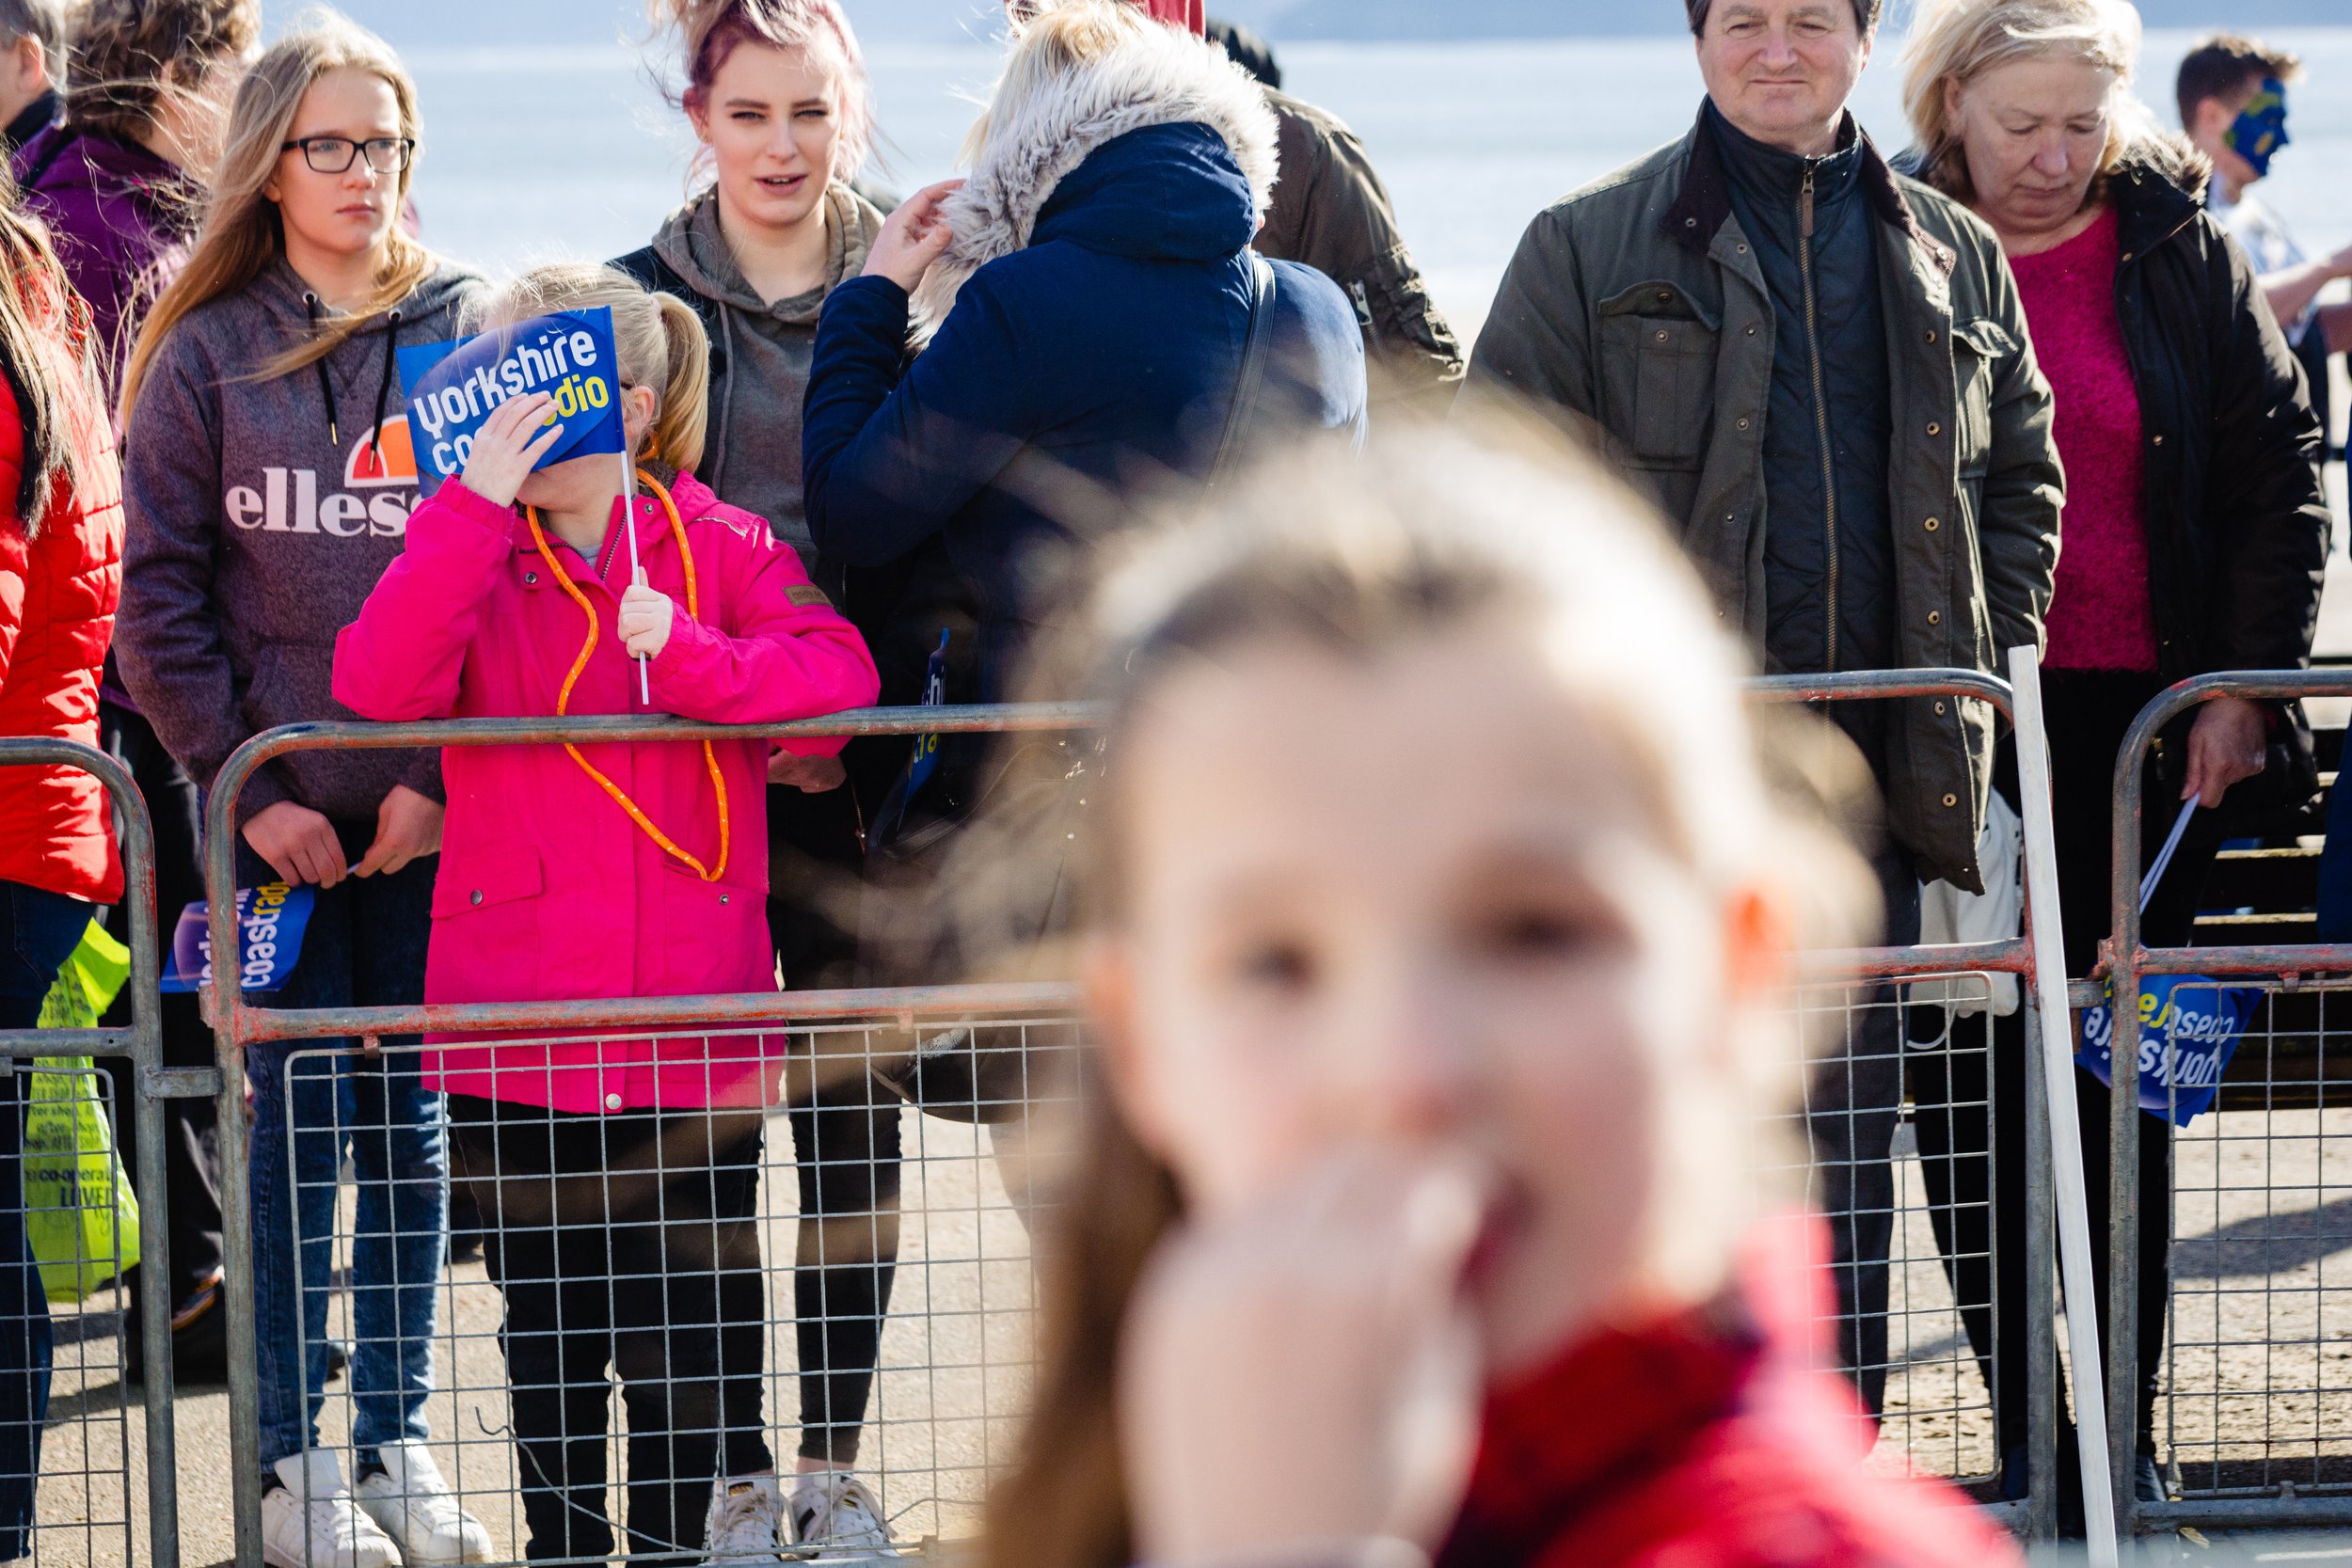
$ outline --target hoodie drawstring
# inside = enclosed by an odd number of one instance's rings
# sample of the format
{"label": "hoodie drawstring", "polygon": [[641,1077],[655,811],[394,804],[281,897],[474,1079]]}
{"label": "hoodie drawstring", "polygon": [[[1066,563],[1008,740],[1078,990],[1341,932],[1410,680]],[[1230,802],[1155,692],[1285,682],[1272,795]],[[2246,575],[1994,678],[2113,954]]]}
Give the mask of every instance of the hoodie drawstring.
{"label": "hoodie drawstring", "polygon": [[[387,336],[384,365],[375,400],[373,419],[367,439],[374,463],[373,475],[380,478],[389,475],[388,461],[381,451],[381,436],[396,369],[396,358],[404,313],[396,307],[386,315]],[[341,450],[339,405],[326,354],[313,362],[325,403],[330,444]],[[303,297],[309,323],[315,332],[325,309],[316,293],[306,292]]]}
{"label": "hoodie drawstring", "polygon": [[[316,371],[326,407],[330,444],[340,451],[339,411],[336,395],[326,363],[326,355],[322,355],[313,363]],[[322,303],[314,293],[306,292],[303,297],[308,320],[314,332],[322,316]]]}
{"label": "hoodie drawstring", "polygon": [[403,312],[396,307],[388,313],[385,360],[374,406],[373,420],[368,441],[373,459],[373,477],[389,477],[389,464],[382,451],[382,437],[390,391],[393,384]]}

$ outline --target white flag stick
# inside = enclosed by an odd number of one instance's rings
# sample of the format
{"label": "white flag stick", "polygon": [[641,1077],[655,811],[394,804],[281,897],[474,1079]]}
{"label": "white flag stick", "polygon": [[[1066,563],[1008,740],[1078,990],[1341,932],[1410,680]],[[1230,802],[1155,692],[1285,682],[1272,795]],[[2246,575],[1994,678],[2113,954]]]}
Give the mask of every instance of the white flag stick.
{"label": "white flag stick", "polygon": [[2139,890],[2139,908],[2144,914],[2154,892],[2160,883],[2178,849],[2191,820],[2201,805],[2200,798],[2192,797],[2185,802],[2162,848],[2144,876]]}
{"label": "white flag stick", "polygon": [[[631,585],[644,585],[646,581],[635,535],[634,506],[636,499],[636,477],[631,454],[625,449],[620,455],[625,479],[623,529],[628,544],[631,569],[630,579]],[[650,708],[649,662],[641,654],[638,657],[642,701]]]}

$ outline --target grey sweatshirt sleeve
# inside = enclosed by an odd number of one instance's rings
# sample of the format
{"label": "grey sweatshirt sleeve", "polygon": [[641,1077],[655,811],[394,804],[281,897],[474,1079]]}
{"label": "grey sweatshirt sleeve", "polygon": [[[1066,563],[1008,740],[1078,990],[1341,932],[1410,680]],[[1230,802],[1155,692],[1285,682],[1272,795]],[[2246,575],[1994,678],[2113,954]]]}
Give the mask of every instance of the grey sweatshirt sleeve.
{"label": "grey sweatshirt sleeve", "polygon": [[[223,638],[215,581],[223,517],[220,413],[215,380],[190,351],[189,334],[181,332],[160,351],[144,386],[124,442],[123,478],[126,529],[123,590],[114,646],[126,688],[172,755],[199,786],[209,790],[227,757],[250,736]],[[271,764],[256,773],[240,794],[236,814],[239,824],[293,794]]]}

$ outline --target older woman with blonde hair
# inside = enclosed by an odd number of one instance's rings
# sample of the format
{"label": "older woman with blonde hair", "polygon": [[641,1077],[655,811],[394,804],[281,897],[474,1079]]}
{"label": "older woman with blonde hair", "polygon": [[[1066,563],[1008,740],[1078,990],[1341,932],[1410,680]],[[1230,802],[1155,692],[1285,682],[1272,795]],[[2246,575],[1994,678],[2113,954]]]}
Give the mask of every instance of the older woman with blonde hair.
{"label": "older woman with blonde hair", "polygon": [[[1926,8],[1910,45],[1905,97],[1920,178],[1967,204],[1998,236],[2015,275],[2042,368],[2055,390],[2057,441],[2069,479],[2062,552],[2048,620],[2047,684],[2068,972],[2088,974],[2108,917],[2112,775],[2124,732],[2146,702],[2170,682],[2214,670],[2293,668],[2308,661],[2329,531],[2316,467],[2321,436],[2300,372],[2244,258],[2202,210],[2207,161],[2159,131],[2129,89],[2141,40],[2139,16],[2123,0],[1942,0]],[[2165,741],[2157,766],[2173,799],[2245,810],[2292,792],[2310,766],[2281,713],[2251,702],[2222,698]],[[2141,1138],[2137,1490],[2145,1500],[2163,1497],[2153,1436],[2153,1401],[2169,1284],[2165,1236],[2171,1159],[2168,1127],[2149,1123]],[[1959,1257],[2014,1256],[2023,1235],[2022,1038],[1992,1052],[2001,1130],[1994,1243],[1961,1236]],[[1930,1117],[1922,1136],[1953,1158],[1931,1161],[1955,1224],[1985,1225],[1986,1119],[1953,1111]],[[2204,813],[2143,923],[2152,945],[2184,943],[2225,816]],[[2018,1327],[2005,1342],[2022,1346],[2024,1270],[2002,1270],[2003,1302],[1990,1304],[1986,1265],[1955,1282],[1990,1375],[1992,1316]],[[1996,1399],[2013,1484],[2021,1482],[2029,1368],[2011,1352]],[[2087,1156],[2095,1169],[2106,1159],[2108,1091],[2086,1076],[2080,1086]],[[1951,1084],[1947,1105],[1986,1105],[1985,1085]],[[2105,1228],[2106,1182],[2093,1180],[2093,1231]],[[2160,837],[2173,814],[2157,811],[2146,827]]]}

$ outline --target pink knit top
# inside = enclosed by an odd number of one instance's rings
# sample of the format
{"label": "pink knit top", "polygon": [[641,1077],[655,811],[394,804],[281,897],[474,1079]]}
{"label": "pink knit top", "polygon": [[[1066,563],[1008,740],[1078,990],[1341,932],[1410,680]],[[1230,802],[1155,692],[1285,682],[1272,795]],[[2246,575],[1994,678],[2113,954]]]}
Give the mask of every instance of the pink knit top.
{"label": "pink knit top", "polygon": [[2115,280],[2120,262],[2119,222],[2110,207],[2082,234],[2046,252],[2010,259],[2042,369],[2055,393],[2055,436],[2067,479],[2061,550],[2048,621],[2047,666],[2056,669],[2151,673],[2158,667],[2145,525],[2141,410],[2115,307]]}

